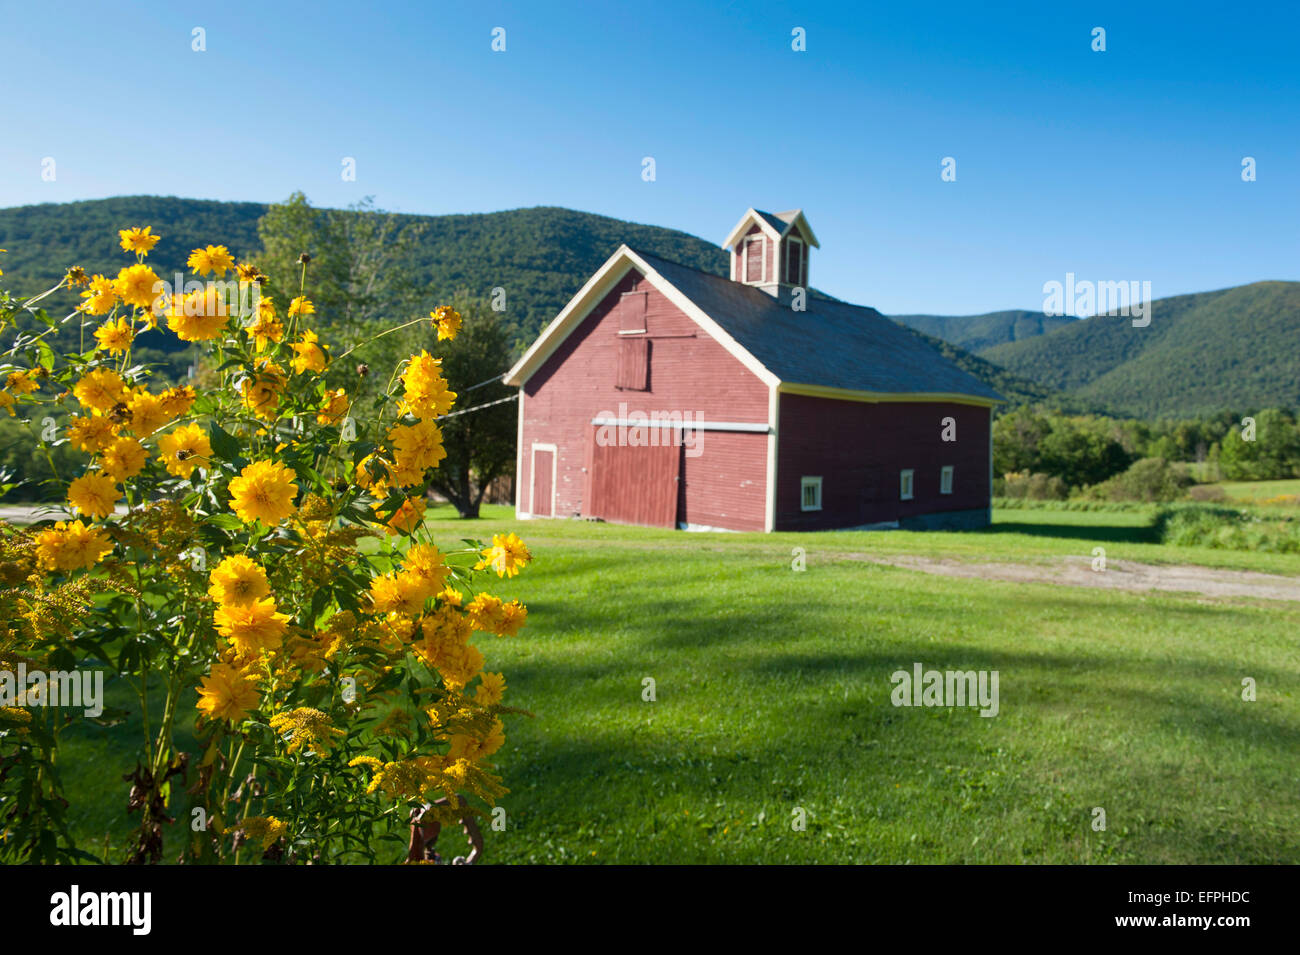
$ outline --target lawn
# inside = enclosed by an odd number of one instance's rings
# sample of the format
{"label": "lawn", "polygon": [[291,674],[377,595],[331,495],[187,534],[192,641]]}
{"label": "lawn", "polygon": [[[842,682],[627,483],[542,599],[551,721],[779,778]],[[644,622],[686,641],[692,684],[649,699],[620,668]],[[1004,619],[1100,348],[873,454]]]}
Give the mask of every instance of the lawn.
{"label": "lawn", "polygon": [[1286,496],[1294,498],[1300,497],[1300,479],[1284,479],[1286,480],[1226,482],[1218,484],[1233,501],[1247,503],[1260,503],[1266,500]]}
{"label": "lawn", "polygon": [[[1299,604],[1261,601],[1211,601],[1192,594],[1144,594],[932,576],[864,562],[854,554],[920,554],[961,559],[1039,561],[1105,546],[1110,559],[1191,563],[1299,574],[1300,557],[1168,547],[1150,541],[1147,513],[1003,511],[988,531],[961,533],[692,534],[573,521],[515,522],[509,508],[486,508],[483,520],[466,522],[443,508],[430,513],[436,538],[447,542],[514,529],[531,544],[536,560],[522,575],[493,589],[530,605],[529,624],[516,639],[477,638],[489,665],[508,679],[507,702],[536,714],[510,717],[498,764],[508,786],[506,831],[487,833],[486,862],[1102,862],[1155,863],[1300,862],[1300,804],[1292,796],[1300,779]],[[65,766],[71,787],[104,793],[80,828],[92,844],[127,828],[118,779],[130,757],[129,723],[88,733],[71,748]],[[894,707],[889,674],[919,662],[927,668],[999,671],[1000,714],[982,719],[974,709]],[[1240,699],[1244,677],[1257,681],[1258,702]],[[1105,809],[1106,831],[1093,830],[1094,807]],[[802,548],[807,570],[792,570],[794,548]],[[807,815],[805,831],[791,829],[797,809]],[[655,701],[642,699],[647,677],[655,681]],[[446,833],[444,852],[460,851]]]}

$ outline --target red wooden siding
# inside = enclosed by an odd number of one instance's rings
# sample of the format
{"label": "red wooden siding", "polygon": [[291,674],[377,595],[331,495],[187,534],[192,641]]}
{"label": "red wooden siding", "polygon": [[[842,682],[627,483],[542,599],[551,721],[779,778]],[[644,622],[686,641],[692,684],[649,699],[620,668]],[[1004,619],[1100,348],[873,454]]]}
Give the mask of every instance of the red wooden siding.
{"label": "red wooden siding", "polygon": [[764,253],[768,244],[766,238],[761,235],[749,235],[743,240],[746,256],[745,271],[740,280],[750,283],[757,282],[764,278],[764,265],[763,261]]}
{"label": "red wooden siding", "polygon": [[620,330],[626,332],[643,332],[647,330],[646,320],[647,310],[647,294],[643,292],[632,292],[622,295],[619,303],[620,323]]}
{"label": "red wooden siding", "polygon": [[618,358],[616,387],[621,390],[645,391],[648,387],[650,341],[643,337],[629,337],[621,339],[618,343]]}
{"label": "red wooden siding", "polygon": [[[784,394],[780,398],[776,516],[776,530],[817,529],[889,522],[930,513],[988,508],[990,500],[989,469],[989,411],[987,407],[934,402],[902,403],[866,403]],[[800,488],[802,476],[822,476],[822,511],[802,512]],[[900,500],[900,470],[914,470],[914,499]],[[943,466],[954,466],[953,494],[940,494],[940,473]],[[955,418],[957,441],[945,442],[941,438],[945,416]]]}
{"label": "red wooden siding", "polygon": [[533,453],[533,462],[534,466],[531,504],[532,512],[538,516],[549,517],[553,516],[553,493],[554,451],[537,449]]}
{"label": "red wooden siding", "polygon": [[682,449],[671,443],[647,446],[603,446],[596,442],[594,428],[592,436],[590,488],[591,499],[587,515],[612,522],[675,528],[677,523],[679,466]]}
{"label": "red wooden siding", "polygon": [[[556,445],[556,516],[588,515],[588,451],[593,435],[592,419],[601,414],[619,415],[621,402],[629,413],[674,412],[697,414],[710,421],[767,423],[769,393],[767,385],[634,270],[621,280],[524,384],[522,448],[530,449],[534,442]],[[701,525],[762,531],[765,522],[767,436],[763,434],[703,431],[700,456],[681,451],[677,520]],[[620,342],[632,339],[648,341],[650,368],[647,391],[620,390],[616,387]],[[646,336],[620,336],[622,294],[645,292],[647,332]],[[525,449],[519,481],[522,488],[531,488],[531,455]],[[525,509],[531,505],[526,495],[520,502]]]}

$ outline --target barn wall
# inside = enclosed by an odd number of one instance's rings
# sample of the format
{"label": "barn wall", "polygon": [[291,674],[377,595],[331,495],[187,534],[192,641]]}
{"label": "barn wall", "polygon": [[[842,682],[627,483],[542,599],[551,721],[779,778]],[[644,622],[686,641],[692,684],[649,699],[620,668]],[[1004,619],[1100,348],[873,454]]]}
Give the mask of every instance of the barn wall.
{"label": "barn wall", "polygon": [[[533,443],[556,444],[556,517],[583,516],[587,484],[588,448],[595,430],[590,421],[600,413],[618,416],[620,403],[626,403],[628,413],[688,413],[715,421],[767,423],[768,387],[635,270],[625,276],[525,383],[522,438],[521,500],[527,508],[531,483],[531,450]],[[762,531],[765,517],[767,436],[761,433],[703,432],[700,457],[683,453],[678,519],[692,524]],[[649,391],[617,390],[619,333],[618,303],[622,292],[648,291],[646,325],[650,346]]]}
{"label": "barn wall", "polygon": [[[786,394],[780,396],[776,522],[777,530],[811,530],[899,521],[906,524],[938,524],[930,515],[948,513],[954,525],[969,526],[987,523],[986,513],[990,503],[989,462],[989,411],[987,407],[935,402],[901,403],[871,403]],[[822,511],[801,512],[801,477],[822,476]],[[914,498],[908,502],[899,499],[899,471],[914,469]],[[948,464],[954,467],[953,494],[940,495],[940,468]],[[956,442],[943,442],[941,419],[950,416],[956,420]]]}

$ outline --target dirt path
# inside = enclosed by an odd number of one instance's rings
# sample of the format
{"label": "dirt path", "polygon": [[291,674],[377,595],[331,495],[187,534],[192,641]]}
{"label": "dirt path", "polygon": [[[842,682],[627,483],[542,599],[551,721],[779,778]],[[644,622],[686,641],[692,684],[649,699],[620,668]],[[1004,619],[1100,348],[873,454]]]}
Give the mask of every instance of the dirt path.
{"label": "dirt path", "polygon": [[843,556],[855,559],[938,575],[1015,582],[1041,582],[1069,586],[1138,591],[1152,590],[1194,592],[1216,597],[1250,597],[1300,602],[1300,578],[1249,571],[1217,569],[1188,565],[1153,565],[1121,560],[1107,560],[1105,571],[1093,571],[1089,557],[1065,557],[1050,563],[1031,564],[966,562],[948,558],[932,558],[913,556],[883,556],[856,553]]}

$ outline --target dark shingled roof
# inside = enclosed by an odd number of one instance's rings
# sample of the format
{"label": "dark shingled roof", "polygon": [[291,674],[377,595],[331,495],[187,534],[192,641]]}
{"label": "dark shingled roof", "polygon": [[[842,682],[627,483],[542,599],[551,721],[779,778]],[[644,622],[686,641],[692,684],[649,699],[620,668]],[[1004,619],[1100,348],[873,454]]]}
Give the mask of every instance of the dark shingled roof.
{"label": "dark shingled roof", "polygon": [[983,382],[948,362],[938,351],[906,328],[881,315],[874,309],[809,295],[806,311],[794,312],[763,290],[672,262],[647,252],[633,250],[783,382],[891,394],[959,394],[1001,401],[1005,399]]}

